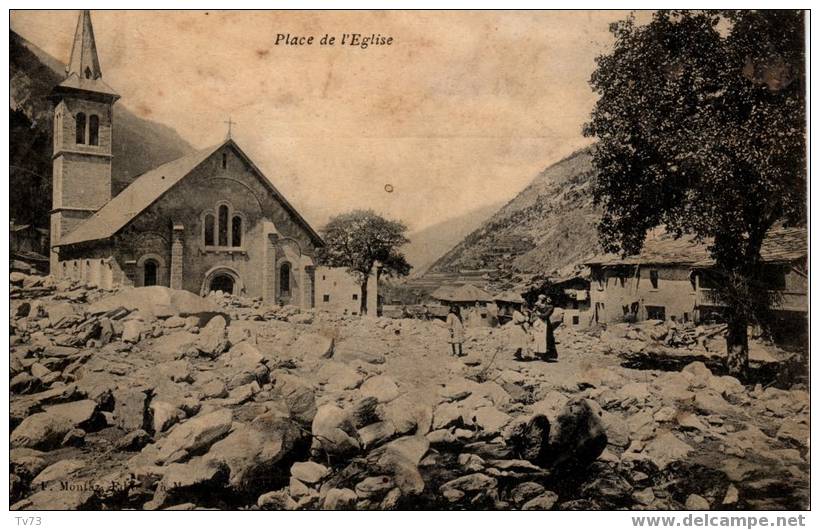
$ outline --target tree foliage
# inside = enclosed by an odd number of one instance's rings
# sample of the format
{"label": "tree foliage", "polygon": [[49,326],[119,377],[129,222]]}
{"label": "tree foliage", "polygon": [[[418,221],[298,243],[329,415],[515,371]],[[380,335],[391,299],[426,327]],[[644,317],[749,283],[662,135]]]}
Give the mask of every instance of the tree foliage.
{"label": "tree foliage", "polygon": [[[677,236],[687,233],[707,242],[717,270],[731,281],[722,282],[726,290],[764,300],[765,294],[749,294],[748,290],[764,290],[759,252],[766,232],[778,222],[794,225],[806,222],[806,180],[804,16],[801,11],[658,11],[647,24],[638,24],[633,16],[610,26],[615,42],[612,52],[597,59],[597,68],[589,83],[600,96],[584,134],[598,138],[593,161],[599,173],[594,188],[594,199],[604,210],[598,237],[606,250],[628,254],[640,252],[648,229],[661,225]],[[756,310],[732,313],[730,306],[730,332],[744,326],[741,342],[745,343],[745,323],[756,314]]]}
{"label": "tree foliage", "polygon": [[319,261],[327,266],[346,267],[359,281],[362,289],[361,304],[362,315],[366,313],[367,281],[377,264],[380,265],[376,273],[391,276],[407,276],[412,268],[399,249],[410,241],[406,236],[407,228],[403,223],[383,218],[371,210],[358,210],[338,215],[329,221],[321,232],[326,245],[319,251]]}

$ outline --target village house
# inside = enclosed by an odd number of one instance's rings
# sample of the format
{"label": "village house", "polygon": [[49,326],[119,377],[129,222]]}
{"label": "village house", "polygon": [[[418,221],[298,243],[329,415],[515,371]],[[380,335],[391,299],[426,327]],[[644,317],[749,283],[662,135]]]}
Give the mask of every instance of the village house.
{"label": "village house", "polygon": [[[649,235],[639,255],[623,257],[611,254],[596,256],[585,263],[591,270],[590,302],[594,321],[598,323],[650,320],[654,319],[687,322],[699,322],[706,318],[719,317],[723,307],[713,294],[714,283],[720,280],[714,271],[714,265],[705,244],[699,244],[691,237],[674,238],[671,234],[658,231]],[[762,246],[761,255],[766,266],[770,289],[778,294],[774,309],[785,318],[805,318],[808,311],[807,248],[807,236],[804,228],[777,228],[769,232]]]}
{"label": "village house", "polygon": [[560,294],[559,299],[555,301],[556,305],[564,310],[562,319],[563,325],[576,328],[585,328],[594,323],[594,315],[590,299],[590,289],[591,283],[589,277],[590,271],[587,269],[580,272],[574,272],[551,280],[552,285]]}
{"label": "village house", "polygon": [[352,308],[358,285],[351,276],[316,265],[317,250],[324,245],[322,239],[229,135],[220,143],[159,166],[138,177],[118,195],[112,196],[111,173],[112,149],[112,108],[119,97],[103,80],[89,12],[84,10],[78,21],[66,79],[52,90],[54,136],[50,266],[52,275],[80,280],[107,288],[117,285],[160,285],[204,295],[215,290],[306,308],[316,307],[316,278],[320,276],[322,302],[348,297]]}
{"label": "village house", "polygon": [[459,308],[465,324],[471,327],[495,326],[498,322],[497,315],[497,309],[491,294],[472,284],[442,286],[429,296],[443,306],[455,306]]}

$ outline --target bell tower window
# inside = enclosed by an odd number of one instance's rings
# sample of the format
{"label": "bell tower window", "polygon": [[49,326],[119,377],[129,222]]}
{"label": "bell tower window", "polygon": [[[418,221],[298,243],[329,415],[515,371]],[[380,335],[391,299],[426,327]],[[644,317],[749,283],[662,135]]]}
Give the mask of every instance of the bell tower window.
{"label": "bell tower window", "polygon": [[75,144],[85,144],[86,116],[83,112],[76,114],[75,133]]}
{"label": "bell tower window", "polygon": [[89,118],[89,145],[99,145],[99,117],[96,115],[91,115]]}

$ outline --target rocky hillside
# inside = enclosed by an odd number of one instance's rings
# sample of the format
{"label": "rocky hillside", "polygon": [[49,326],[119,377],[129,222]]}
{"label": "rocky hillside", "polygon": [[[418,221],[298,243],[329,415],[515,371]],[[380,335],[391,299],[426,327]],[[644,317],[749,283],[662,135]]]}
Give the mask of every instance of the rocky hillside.
{"label": "rocky hillside", "polygon": [[[48,228],[48,212],[51,206],[51,176],[52,126],[49,102],[46,98],[54,86],[64,78],[65,65],[16,33],[10,31],[10,97],[9,101],[10,121],[10,167],[11,217],[22,223],[30,223]],[[115,193],[119,192],[137,176],[151,168],[189,153],[194,149],[169,127],[137,117],[120,102],[114,106],[114,141],[112,176]]]}
{"label": "rocky hillside", "polygon": [[463,215],[448,219],[425,229],[409,234],[410,243],[402,249],[408,261],[413,267],[411,276],[415,277],[424,274],[433,263],[451,249],[466,236],[471,233],[483,223],[501,207],[504,203],[493,203],[473,210]]}
{"label": "rocky hillside", "polygon": [[591,148],[585,148],[546,168],[518,195],[430,267],[431,272],[452,272],[462,269],[476,269],[497,268],[507,272],[547,273],[582,260],[598,252],[596,225],[601,213],[592,206],[591,188],[593,172]]}

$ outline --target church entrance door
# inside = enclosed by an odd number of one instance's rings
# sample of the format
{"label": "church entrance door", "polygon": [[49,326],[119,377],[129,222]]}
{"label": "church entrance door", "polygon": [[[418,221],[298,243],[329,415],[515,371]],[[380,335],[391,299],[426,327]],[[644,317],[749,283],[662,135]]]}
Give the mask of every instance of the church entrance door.
{"label": "church entrance door", "polygon": [[221,291],[224,293],[233,294],[234,290],[234,279],[230,276],[226,274],[217,274],[211,281],[210,287],[210,291]]}

